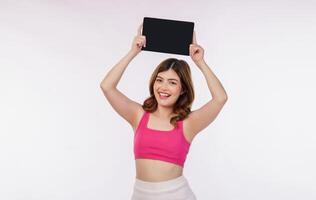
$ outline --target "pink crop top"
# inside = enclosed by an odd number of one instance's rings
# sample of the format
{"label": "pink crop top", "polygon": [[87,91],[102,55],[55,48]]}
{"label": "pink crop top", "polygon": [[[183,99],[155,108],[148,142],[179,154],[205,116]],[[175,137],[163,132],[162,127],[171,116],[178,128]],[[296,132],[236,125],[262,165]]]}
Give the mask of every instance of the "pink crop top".
{"label": "pink crop top", "polygon": [[179,165],[183,167],[190,147],[190,143],[186,139],[183,134],[183,120],[177,122],[177,127],[172,130],[168,131],[151,129],[147,127],[148,121],[150,114],[149,112],[145,111],[139,123],[134,136],[134,153],[135,159],[142,158],[160,160],[172,163]]}

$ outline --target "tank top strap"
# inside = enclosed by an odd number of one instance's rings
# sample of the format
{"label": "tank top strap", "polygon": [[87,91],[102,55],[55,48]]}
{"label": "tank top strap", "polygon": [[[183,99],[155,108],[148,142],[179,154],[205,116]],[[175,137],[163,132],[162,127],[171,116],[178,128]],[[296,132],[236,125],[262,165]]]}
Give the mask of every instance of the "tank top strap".
{"label": "tank top strap", "polygon": [[141,119],[140,124],[139,126],[143,128],[145,126],[146,126],[149,116],[149,113],[146,111],[145,110]]}
{"label": "tank top strap", "polygon": [[182,121],[178,121],[176,122],[177,126],[173,131],[174,132],[176,132],[181,133],[183,129],[183,121],[181,120]]}
{"label": "tank top strap", "polygon": [[179,125],[178,129],[181,131],[183,131],[183,120],[179,120],[181,121],[178,121],[178,127]]}

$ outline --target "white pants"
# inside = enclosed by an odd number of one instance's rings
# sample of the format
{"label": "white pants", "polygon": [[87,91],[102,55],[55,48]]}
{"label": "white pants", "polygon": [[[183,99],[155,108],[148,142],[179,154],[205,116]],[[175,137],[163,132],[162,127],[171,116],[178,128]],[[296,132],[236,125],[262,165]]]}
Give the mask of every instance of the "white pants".
{"label": "white pants", "polygon": [[135,180],[133,193],[131,199],[132,200],[196,200],[196,196],[195,195],[191,189],[187,180],[183,175],[182,175],[178,177],[170,180],[158,182],[149,182],[140,180],[136,178]]}

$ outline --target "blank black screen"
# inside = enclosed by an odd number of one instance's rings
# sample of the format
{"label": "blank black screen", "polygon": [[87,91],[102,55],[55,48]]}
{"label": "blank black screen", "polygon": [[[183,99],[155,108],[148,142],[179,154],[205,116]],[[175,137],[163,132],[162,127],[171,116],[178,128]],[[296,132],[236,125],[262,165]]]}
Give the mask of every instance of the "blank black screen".
{"label": "blank black screen", "polygon": [[146,36],[146,47],[142,47],[142,50],[169,53],[185,55],[189,55],[189,46],[192,42],[194,23],[192,22],[181,21],[165,19],[153,18],[148,17],[144,17],[142,35]]}

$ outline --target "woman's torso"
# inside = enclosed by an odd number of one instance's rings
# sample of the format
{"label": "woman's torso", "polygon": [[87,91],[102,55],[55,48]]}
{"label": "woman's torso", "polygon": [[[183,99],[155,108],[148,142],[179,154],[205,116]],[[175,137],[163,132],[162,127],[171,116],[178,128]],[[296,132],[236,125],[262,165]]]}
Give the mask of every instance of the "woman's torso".
{"label": "woman's torso", "polygon": [[140,180],[153,182],[164,181],[172,179],[178,177],[182,175],[183,171],[182,167],[174,164],[158,160],[142,159],[137,159],[135,160],[136,170],[136,178],[140,179]]}
{"label": "woman's torso", "polygon": [[[136,178],[140,179],[140,180],[153,182],[164,181],[172,179],[181,176],[183,172],[183,167],[180,166],[173,163],[171,163],[159,160],[147,159],[137,159],[135,160],[136,170]],[[156,118],[152,115],[151,116],[147,125],[148,128],[158,130],[169,130],[173,129],[172,125],[169,122],[169,120],[164,122]],[[138,115],[137,124],[139,123],[144,112],[144,111]],[[184,134],[184,136],[187,140],[189,142],[193,141],[192,140],[192,139]],[[135,134],[137,126],[133,126],[134,131],[134,135]],[[185,123],[185,121],[182,122]]]}

